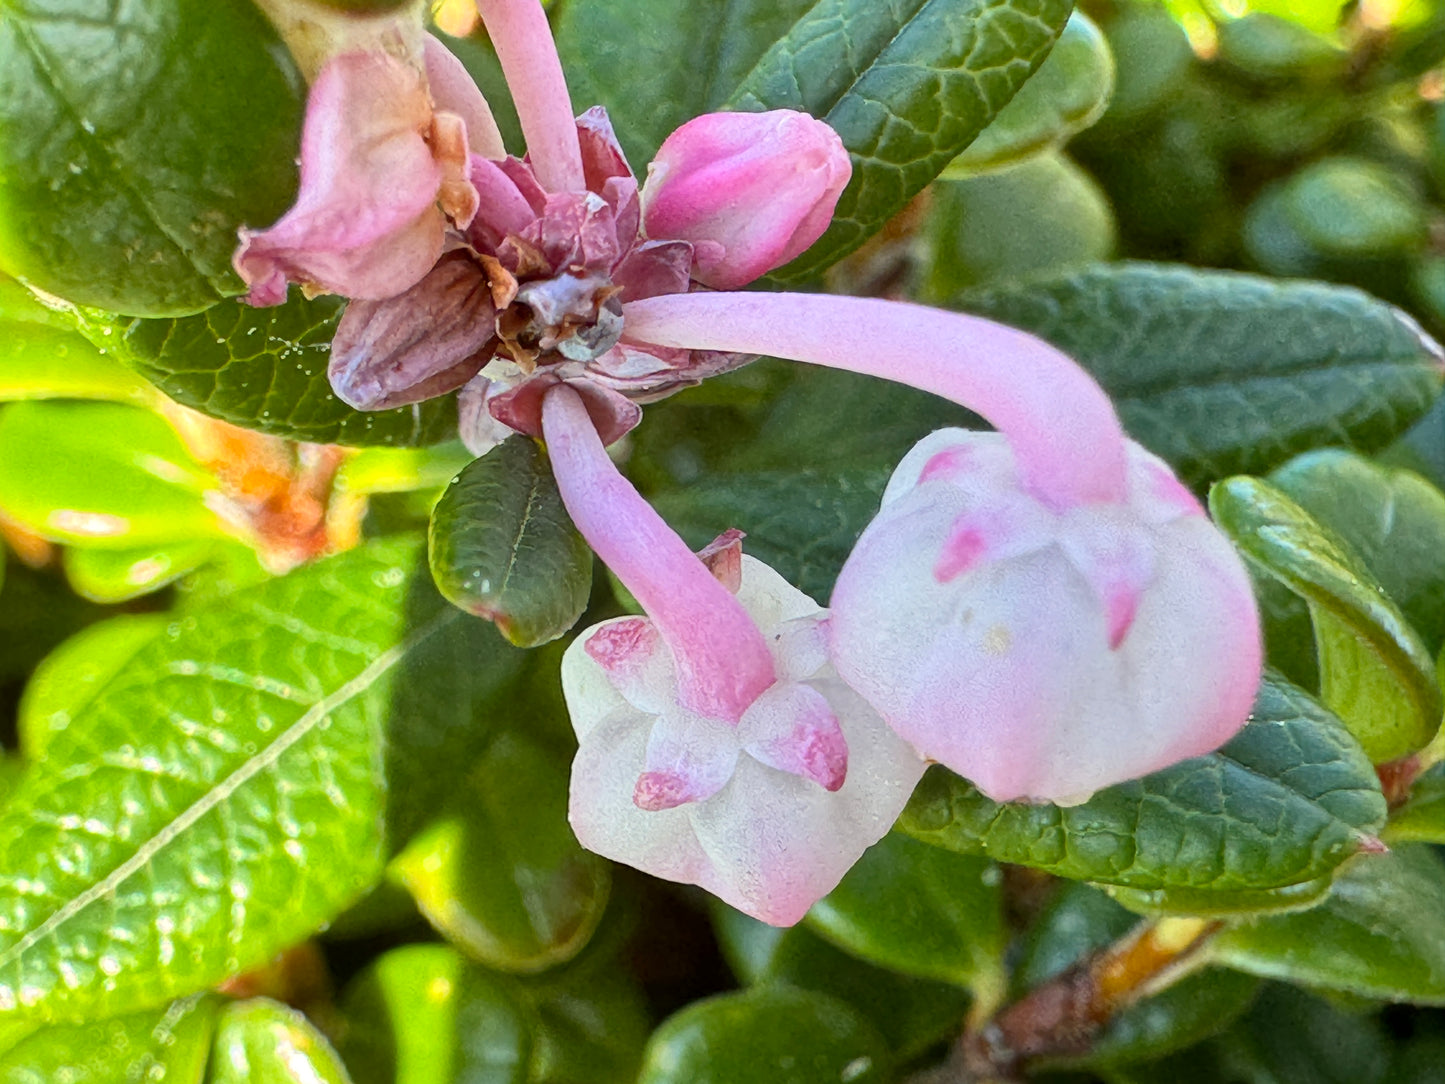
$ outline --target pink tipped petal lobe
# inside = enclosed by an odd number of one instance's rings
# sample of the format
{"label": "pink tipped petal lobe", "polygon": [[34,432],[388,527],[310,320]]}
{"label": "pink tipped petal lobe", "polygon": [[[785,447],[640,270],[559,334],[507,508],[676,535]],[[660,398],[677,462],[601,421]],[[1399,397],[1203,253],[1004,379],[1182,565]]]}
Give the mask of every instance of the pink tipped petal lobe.
{"label": "pink tipped petal lobe", "polygon": [[847,743],[836,715],[823,695],[809,685],[798,683],[780,683],[758,698],[744,716],[738,732],[744,751],[766,765],[814,782],[830,793],[838,791],[845,783],[848,759]]}

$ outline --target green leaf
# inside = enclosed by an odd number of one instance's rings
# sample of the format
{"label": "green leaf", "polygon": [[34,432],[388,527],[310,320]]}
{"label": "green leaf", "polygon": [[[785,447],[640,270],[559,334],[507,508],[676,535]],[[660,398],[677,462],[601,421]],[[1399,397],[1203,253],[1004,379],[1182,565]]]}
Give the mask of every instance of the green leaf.
{"label": "green leaf", "polygon": [[1157,265],[1124,263],[1099,267],[1047,282],[964,295],[960,307],[1038,334],[1082,362],[1109,392],[1130,435],[1171,463],[1189,483],[1200,484],[1238,472],[1264,473],[1299,452],[1323,445],[1345,445],[1368,454],[1385,446],[1431,407],[1445,381],[1442,349],[1402,312],[1353,289],[1310,283],[1282,283],[1252,276]]}
{"label": "green leaf", "polygon": [[608,897],[611,870],[607,862],[581,848],[567,824],[567,773],[561,763],[527,739],[513,733],[500,734],[469,776],[450,814],[417,836],[395,859],[390,871],[412,894],[422,912],[438,930],[480,962],[503,971],[536,972],[572,958],[585,946],[602,916]]}
{"label": "green leaf", "polygon": [[173,429],[156,413],[123,404],[71,402],[19,402],[0,410],[0,508],[7,516],[47,539],[77,545],[127,549],[187,539],[224,537],[223,527],[206,502],[206,493],[219,483],[197,464]]}
{"label": "green leaf", "polygon": [[1445,866],[1426,846],[1404,845],[1387,854],[1361,856],[1340,872],[1329,899],[1317,908],[1292,915],[1266,917],[1225,930],[1212,944],[1212,958],[1221,964],[1258,975],[1381,999],[1434,1005],[1445,1004]]}
{"label": "green leaf", "polygon": [[23,285],[0,273],[0,401],[37,398],[88,398],[145,403],[156,399],[154,389],[118,363],[104,355],[78,333],[69,319],[40,303]]}
{"label": "green leaf", "polygon": [[814,599],[826,599],[842,565],[861,532],[876,513],[888,470],[843,468],[827,473],[805,468],[792,471],[762,471],[712,476],[704,483],[654,494],[654,506],[694,548],[700,548],[730,526],[747,532],[746,550],[779,572],[787,580]]}
{"label": "green leaf", "polygon": [[1294,885],[1321,878],[1359,849],[1363,833],[1377,832],[1384,821],[1384,802],[1372,767],[1340,722],[1303,691],[1274,676],[1266,676],[1251,721],[1223,750],[1099,792],[1085,804],[1069,807],[992,802],[960,778],[937,767],[926,774],[898,826],[917,839],[964,853],[983,853],[996,860],[1037,867],[1064,877],[1140,889],[1191,889],[1210,894]]}
{"label": "green leaf", "polygon": [[177,319],[126,319],[93,310],[70,310],[81,332],[97,347],[140,373],[173,400],[228,422],[284,438],[317,443],[402,446],[431,445],[455,435],[455,402],[448,396],[392,410],[361,413],[334,396],[326,375],[330,346],[344,303],[336,297],[305,298],[294,294],[283,306],[256,309],[237,301],[224,301],[198,315]]}
{"label": "green leaf", "polygon": [[1209,499],[1214,519],[1249,559],[1310,603],[1321,668],[1321,700],[1345,722],[1376,763],[1400,757],[1425,745],[1440,727],[1443,700],[1434,670],[1434,660],[1409,624],[1351,547],[1318,523],[1279,490],[1257,479],[1241,477],[1227,480],[1214,488]]}
{"label": "green leaf", "polygon": [[450,602],[467,612],[493,621],[508,640],[520,647],[535,647],[560,637],[574,625],[586,607],[591,585],[592,554],[564,508],[545,450],[536,441],[515,435],[471,463],[453,479],[433,512],[429,534],[430,568],[439,589]]}
{"label": "green leaf", "polygon": [[136,0],[120,6],[89,0],[4,0],[0,16],[0,267],[67,300],[129,314],[167,316],[196,312],[244,289],[230,264],[239,225],[267,226],[287,208],[294,194],[304,87],[296,67],[265,18],[246,0]]}
{"label": "green leaf", "polygon": [[863,243],[925,186],[993,120],[1045,58],[1063,28],[1072,6],[1059,0],[887,0],[819,0],[761,58],[728,99],[727,106],[747,111],[787,108],[810,112],[837,130],[853,159],[853,177],[839,201],[830,229],[807,252],[778,272],[780,278],[793,281],[809,279]]}
{"label": "green leaf", "polygon": [[807,921],[813,929],[848,952],[876,964],[912,976],[942,980],[973,989],[976,999],[989,1006],[1000,1001],[1005,983],[1003,955],[1008,940],[1003,920],[1000,870],[993,863],[931,847],[893,832],[868,849],[835,889],[809,911]]}
{"label": "green leaf", "polygon": [[267,998],[255,998],[226,1006],[219,1015],[210,1072],[206,1084],[352,1084],[338,1056],[324,1036],[302,1013]]}
{"label": "green leaf", "polygon": [[119,1082],[164,1080],[169,1084],[201,1084],[210,1052],[219,1001],[211,995],[177,1001],[165,1008],[98,1021],[39,1028],[0,1056],[0,1078],[10,1084],[115,1084]]}
{"label": "green leaf", "polygon": [[1062,153],[1041,153],[1003,172],[935,183],[925,231],[926,252],[919,293],[926,300],[943,300],[970,286],[1056,274],[1110,257],[1115,245],[1115,223],[1107,198],[1097,184]]}
{"label": "green leaf", "polygon": [[1382,836],[1390,844],[1401,842],[1421,842],[1445,844],[1445,764],[1436,764],[1416,780],[1404,805],[1393,811]]}
{"label": "green leaf", "polygon": [[1280,888],[1258,889],[1217,890],[1182,887],[1139,889],[1107,884],[1105,889],[1113,900],[1135,913],[1149,917],[1182,915],[1227,919],[1270,913],[1294,912],[1313,907],[1327,897],[1332,887],[1331,877],[1325,876]]}
{"label": "green leaf", "polygon": [[889,1079],[887,1049],[881,1037],[845,1004],[825,995],[780,986],[759,988],[696,1001],[664,1022],[649,1041],[638,1084],[755,1084],[765,1081],[793,1084],[871,1084]]}
{"label": "green leaf", "polygon": [[527,1084],[534,1026],[523,1002],[500,981],[467,962],[454,949],[441,945],[414,945],[386,952],[348,986],[340,1003],[347,1025],[339,1048],[357,1084]]}
{"label": "green leaf", "polygon": [[1113,901],[1105,892],[1085,884],[1074,882],[1059,885],[1040,915],[1027,929],[1014,976],[1020,992],[1028,991],[1054,978],[1094,953],[1107,947],[1127,934],[1139,921],[1135,915]]}
{"label": "green leaf", "polygon": [[1412,472],[1386,468],[1344,451],[1323,450],[1298,458],[1274,473],[1269,480],[1313,517],[1351,546],[1421,638],[1427,651],[1437,653],[1445,643],[1445,495]]}
{"label": "green leaf", "polygon": [[[381,873],[386,850],[422,812],[429,787],[449,794],[462,748],[490,732],[488,700],[516,666],[514,652],[477,641],[466,620],[432,592],[416,540],[381,541],[179,615],[48,740],[45,759],[32,766],[0,817],[0,852],[9,856],[0,878],[0,1018],[52,1019],[131,1012],[210,985],[263,962],[324,924],[365,892]],[[409,802],[409,812],[392,811],[387,784]]]}
{"label": "green leaf", "polygon": [[1350,258],[1391,256],[1411,249],[1425,242],[1426,211],[1422,202],[1403,179],[1385,165],[1359,158],[1333,157],[1315,161],[1286,181],[1282,194],[1283,211],[1304,245],[1325,257]]}
{"label": "green leaf", "polygon": [[850,956],[801,925],[786,929],[771,927],[717,902],[712,908],[715,929],[724,954],[738,975],[750,984],[781,984],[831,995],[849,1004],[885,1036],[900,1061],[913,1059],[959,1029],[972,1000],[959,986],[908,977]]}
{"label": "green leaf", "polygon": [[1071,14],[1055,46],[1034,75],[971,144],[943,173],[943,178],[953,178],[1002,168],[1047,149],[1061,146],[1073,136],[1094,124],[1106,109],[1113,91],[1115,68],[1110,46],[1097,25],[1077,9]]}
{"label": "green leaf", "polygon": [[65,641],[39,664],[27,684],[18,710],[17,725],[22,751],[30,761],[43,758],[52,737],[65,730],[107,684],[122,671],[142,648],[164,633],[170,618],[163,614],[120,615],[95,624]]}
{"label": "green leaf", "polygon": [[449,442],[426,448],[365,448],[349,457],[338,470],[335,484],[338,490],[353,494],[402,493],[420,490],[439,490],[476,458],[458,441]]}
{"label": "green leaf", "polygon": [[649,1028],[647,1003],[641,988],[625,971],[623,962],[613,959],[598,967],[587,968],[575,974],[569,966],[554,980],[544,976],[540,982],[523,986],[523,992],[538,1021],[530,1084],[631,1084],[635,1082]]}
{"label": "green leaf", "polygon": [[127,601],[155,591],[200,568],[218,557],[225,559],[224,551],[254,552],[239,544],[219,539],[206,539],[163,543],[129,549],[68,548],[62,555],[63,566],[72,588],[81,596],[98,602],[110,604]]}

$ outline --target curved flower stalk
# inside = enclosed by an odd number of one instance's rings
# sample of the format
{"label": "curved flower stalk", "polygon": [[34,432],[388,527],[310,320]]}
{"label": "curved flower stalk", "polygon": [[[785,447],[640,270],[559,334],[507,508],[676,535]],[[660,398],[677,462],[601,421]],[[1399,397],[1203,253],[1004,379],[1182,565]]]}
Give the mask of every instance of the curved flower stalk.
{"label": "curved flower stalk", "polygon": [[1244,724],[1262,672],[1258,616],[1246,571],[1236,553],[1165,464],[1125,438],[1105,395],[1075,363],[1037,339],[978,319],[892,302],[822,296],[715,294],[655,299],[623,307],[627,336],[646,343],[765,353],[881,376],[941,394],[981,413],[998,427],[996,435],[945,429],[926,439],[898,466],[878,517],[864,533],[838,579],[832,602],[830,656],[839,674],[923,755],[960,772],[996,800],[1082,801],[1097,789],[1217,748]]}
{"label": "curved flower stalk", "polygon": [[826,612],[759,561],[738,554],[736,538],[720,538],[713,564],[726,585],[664,523],[611,464],[580,396],[561,386],[544,397],[543,426],[562,498],[584,537],[641,602],[648,616],[619,618],[586,630],[567,650],[562,668],[564,694],[580,746],[573,766],[569,818],[580,842],[590,850],[668,879],[699,885],[746,913],[777,926],[796,923],[894,823],[925,765],[835,673],[827,658]]}

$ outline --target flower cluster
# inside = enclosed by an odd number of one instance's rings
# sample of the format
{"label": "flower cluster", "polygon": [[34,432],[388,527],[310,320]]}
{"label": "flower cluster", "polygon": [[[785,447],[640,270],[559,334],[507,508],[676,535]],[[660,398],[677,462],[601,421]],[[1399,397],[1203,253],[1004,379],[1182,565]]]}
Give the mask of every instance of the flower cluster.
{"label": "flower cluster", "polygon": [[[561,497],[579,530],[646,611],[582,632],[563,659],[563,688],[580,747],[573,767],[570,820],[584,846],[663,877],[697,884],[768,923],[795,923],[893,823],[929,760],[952,767],[997,800],[1080,801],[1097,789],[1217,747],[1245,722],[1260,675],[1259,619],[1243,565],[1167,466],[1125,438],[1108,398],[1074,362],[1037,339],[987,321],[891,301],[734,290],[798,255],[824,233],[850,173],[848,154],[828,126],[800,113],[710,114],[691,120],[666,140],[640,187],[600,108],[576,117],[538,0],[478,0],[527,136],[528,157],[507,157],[482,96],[434,40],[419,63],[376,51],[342,53],[323,64],[312,86],[302,147],[302,189],[295,208],[271,229],[244,233],[236,261],[256,305],[280,302],[287,279],[352,298],[335,338],[330,373],[337,395],[363,410],[394,406],[461,388],[461,432],[478,455],[514,431],[546,440]],[[922,387],[978,411],[998,432],[939,431],[904,458],[824,609],[740,551],[736,531],[694,555],[617,471],[604,448],[637,423],[642,405],[764,353]]]}

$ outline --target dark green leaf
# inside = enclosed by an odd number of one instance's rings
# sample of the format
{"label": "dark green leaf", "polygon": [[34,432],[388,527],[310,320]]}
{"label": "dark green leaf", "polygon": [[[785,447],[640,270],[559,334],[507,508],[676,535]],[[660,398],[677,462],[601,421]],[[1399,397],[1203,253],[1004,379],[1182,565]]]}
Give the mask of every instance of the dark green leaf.
{"label": "dark green leaf", "polygon": [[467,612],[493,621],[508,640],[520,647],[535,647],[560,637],[574,625],[586,607],[591,585],[592,559],[590,548],[570,520],[556,486],[547,454],[536,441],[515,435],[470,464],[451,482],[433,512],[429,534],[430,567],[439,589],[448,600]]}
{"label": "dark green leaf", "polygon": [[1441,724],[1442,697],[1435,673],[1434,660],[1408,622],[1349,545],[1330,532],[1276,488],[1257,479],[1244,477],[1226,480],[1211,491],[1210,508],[1218,524],[1252,562],[1308,601],[1314,623],[1321,673],[1321,700],[1342,718],[1376,763],[1402,756],[1426,745]]}
{"label": "dark green leaf", "polygon": [[1013,975],[1021,991],[1027,991],[1053,978],[1124,936],[1139,922],[1137,916],[1116,903],[1103,891],[1079,882],[1060,884],[1044,910],[1027,930],[1023,944],[1023,953]]}
{"label": "dark green leaf", "polygon": [[131,549],[140,546],[188,539],[225,537],[220,521],[207,505],[205,495],[219,483],[198,465],[172,428],[157,413],[120,403],[18,402],[0,409],[0,512],[41,536],[69,544]]}
{"label": "dark green leaf", "polygon": [[1225,930],[1212,944],[1212,957],[1222,964],[1259,975],[1381,999],[1445,1005],[1445,867],[1427,846],[1405,845],[1387,854],[1361,856],[1342,871],[1328,900],[1317,908],[1296,914],[1266,917]]}
{"label": "dark green leaf", "polygon": [[888,1079],[887,1047],[879,1035],[841,1001],[813,992],[775,985],[698,1001],[666,1020],[649,1041],[638,1084],[838,1084],[874,1084]]}
{"label": "dark green leaf", "polygon": [[875,966],[842,952],[802,925],[784,929],[769,926],[718,903],[713,908],[714,923],[723,951],[738,974],[750,984],[782,984],[827,994],[848,1003],[884,1035],[901,1061],[914,1058],[959,1029],[972,1000],[966,991],[949,984],[911,978]]}
{"label": "dark green leaf", "polygon": [[[1227,1080],[1244,1084],[1402,1084],[1388,1074],[1390,1041],[1379,1019],[1330,1004],[1325,1000],[1289,986],[1266,983],[1252,1011],[1225,1035],[1212,1044],[1218,1068],[1209,1081]],[[1202,1060],[1192,1051],[1182,1056],[1187,1060]]]}
{"label": "dark green leaf", "polygon": [[58,575],[34,570],[10,560],[0,592],[0,683],[23,681],[45,655],[68,636],[106,615],[106,610],[75,595]]}
{"label": "dark green leaf", "polygon": [[1384,447],[1430,407],[1445,381],[1445,355],[1405,314],[1354,289],[1310,283],[1281,283],[1257,277],[1147,264],[1119,264],[1094,268],[1058,280],[962,296],[961,307],[1041,335],[1082,362],[1111,394],[1130,435],[1170,462],[1189,482],[1199,484],[1238,472],[1261,473],[1312,447],[1343,444],[1367,453]]}
{"label": "dark green leaf", "polygon": [[1081,12],[1075,9],[1055,46],[1038,70],[961,155],[945,171],[944,178],[1002,168],[1051,147],[1058,147],[1099,119],[1113,94],[1114,62],[1108,43],[1098,26]]}
{"label": "dark green leaf", "polygon": [[206,1084],[352,1084],[338,1056],[324,1036],[302,1013],[266,998],[256,998],[226,1006],[219,1015],[210,1072]]}
{"label": "dark green leaf", "polygon": [[1270,480],[1310,514],[1352,547],[1419,635],[1428,651],[1437,653],[1445,642],[1445,494],[1411,472],[1386,468],[1346,452],[1327,450],[1300,457],[1274,473]]}
{"label": "dark green leaf", "polygon": [[777,274],[794,282],[812,277],[864,242],[926,185],[994,119],[1044,59],[1066,22],[1072,6],[1059,0],[886,0],[819,0],[761,58],[728,99],[728,107],[751,111],[791,107],[820,117],[838,132],[853,159],[853,175],[826,234],[805,253]]}
{"label": "dark green leaf", "polygon": [[244,289],[231,266],[238,225],[267,226],[285,210],[294,194],[304,87],[292,59],[260,12],[245,0],[135,0],[122,5],[94,0],[6,0],[0,7],[0,263],[6,271],[69,300],[129,314],[167,316],[196,312]]}
{"label": "dark green leaf", "polygon": [[898,826],[926,843],[1045,869],[1061,876],[1147,890],[1188,889],[1217,894],[1294,885],[1322,877],[1359,848],[1363,833],[1377,832],[1384,820],[1384,803],[1372,767],[1341,724],[1306,693],[1276,677],[1266,677],[1251,722],[1220,751],[1099,792],[1089,802],[1071,807],[992,802],[963,780],[937,767],[926,774]]}
{"label": "dark green leaf", "polygon": [[309,300],[294,294],[283,306],[254,309],[238,301],[225,301],[200,314],[179,319],[124,319],[87,309],[73,312],[79,329],[92,343],[140,373],[176,401],[231,423],[286,438],[317,443],[408,446],[433,444],[455,435],[455,404],[449,396],[402,408],[372,412],[355,411],[333,395],[326,374],[331,340],[344,302],[330,296]]}
{"label": "dark green leaf", "polygon": [[454,786],[457,735],[486,734],[492,720],[480,706],[517,664],[511,651],[477,643],[463,617],[432,592],[415,540],[383,541],[183,613],[72,715],[0,815],[0,852],[9,856],[0,880],[0,1017],[50,1019],[133,1011],[205,987],[262,962],[319,927],[361,895],[379,875],[390,840],[382,829],[408,819],[387,805],[387,783],[421,807],[428,789]]}
{"label": "dark green leaf", "polygon": [[341,1006],[347,1023],[340,1049],[357,1084],[526,1084],[532,1048],[532,1023],[522,1002],[497,979],[465,961],[455,950],[443,945],[414,945],[390,951],[379,958],[346,989]]}
{"label": "dark green leaf", "polygon": [[419,907],[437,929],[479,961],[503,971],[535,972],[572,958],[584,947],[600,920],[607,901],[611,869],[603,859],[581,849],[566,822],[567,776],[562,764],[528,740],[510,731],[499,736],[470,774],[450,814],[417,836],[393,862],[392,874],[412,893]]}
{"label": "dark green leaf", "polygon": [[60,1025],[38,1029],[0,1056],[0,1079],[9,1084],[115,1084],[119,1082],[164,1080],[169,1084],[201,1084],[205,1072],[218,1010],[218,1000],[209,995],[177,1001],[165,1008],[88,1023]]}
{"label": "dark green leaf", "polygon": [[999,869],[993,863],[932,847],[892,832],[868,850],[834,890],[810,910],[807,920],[812,928],[843,949],[871,962],[912,976],[942,980],[970,988],[985,1006],[999,1003],[1005,983],[1003,955],[1007,940],[1003,919]]}
{"label": "dark green leaf", "polygon": [[523,985],[523,994],[537,1016],[537,1027],[530,1084],[635,1084],[649,1028],[648,1011],[642,990],[624,969],[622,962],[613,959],[574,972],[574,967],[565,968],[555,980],[544,975],[538,983]]}
{"label": "dark green leaf", "polygon": [[924,235],[926,253],[919,294],[927,301],[944,300],[969,287],[1060,273],[1110,257],[1115,244],[1115,222],[1106,196],[1092,179],[1061,153],[1041,153],[1003,172],[935,183]]}

